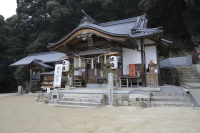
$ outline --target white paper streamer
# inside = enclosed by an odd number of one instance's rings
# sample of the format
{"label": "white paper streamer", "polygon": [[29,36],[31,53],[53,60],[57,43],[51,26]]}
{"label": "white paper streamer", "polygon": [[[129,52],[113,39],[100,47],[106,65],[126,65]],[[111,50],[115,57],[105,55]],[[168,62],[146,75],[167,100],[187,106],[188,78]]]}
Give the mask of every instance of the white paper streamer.
{"label": "white paper streamer", "polygon": [[79,67],[81,67],[81,58],[79,56]]}
{"label": "white paper streamer", "polygon": [[104,64],[106,64],[106,55],[104,55]]}

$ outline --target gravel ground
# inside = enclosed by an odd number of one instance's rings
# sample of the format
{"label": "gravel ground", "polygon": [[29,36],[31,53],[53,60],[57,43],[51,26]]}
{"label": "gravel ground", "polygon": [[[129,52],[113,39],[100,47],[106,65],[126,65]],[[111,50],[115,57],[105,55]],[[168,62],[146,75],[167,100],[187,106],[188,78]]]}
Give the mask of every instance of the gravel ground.
{"label": "gravel ground", "polygon": [[194,109],[190,107],[154,107],[141,109],[136,107],[103,107],[99,109],[82,109],[76,108],[56,107],[48,105],[42,103],[34,102],[35,96],[22,96],[12,95],[14,96],[0,97],[0,133],[200,133],[200,110]]}

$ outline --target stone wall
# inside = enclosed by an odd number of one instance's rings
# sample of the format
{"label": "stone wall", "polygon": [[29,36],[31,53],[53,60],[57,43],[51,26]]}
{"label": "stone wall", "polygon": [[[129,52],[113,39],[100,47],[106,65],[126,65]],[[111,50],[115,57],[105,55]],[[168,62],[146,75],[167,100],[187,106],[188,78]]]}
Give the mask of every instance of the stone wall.
{"label": "stone wall", "polygon": [[[88,101],[98,102],[102,102],[103,105],[108,105],[108,94],[68,94],[60,93],[58,95],[59,99],[55,101],[54,101],[52,97],[53,93],[48,94],[46,93],[44,94],[39,94],[37,99],[35,100],[38,102],[43,102],[46,100],[50,101],[49,102],[49,104],[60,104],[61,101],[71,101],[73,102],[75,100],[75,102],[90,102]],[[134,93],[130,94],[114,94],[114,103],[118,103],[118,106],[131,106],[142,107],[146,107],[150,106],[150,102],[151,92],[135,91]],[[89,98],[87,99],[79,99],[73,99],[74,95],[75,95],[75,98],[79,97],[80,96],[86,96]],[[96,96],[100,96],[99,95],[103,96],[103,101],[100,100],[102,99],[93,99],[98,97]],[[105,100],[104,98],[105,95]]]}
{"label": "stone wall", "polygon": [[174,67],[166,67],[164,68],[160,68],[160,70],[161,82],[167,84],[171,84],[179,86],[180,84],[179,75],[178,70]]}
{"label": "stone wall", "polygon": [[200,72],[200,64],[196,64],[194,66],[197,70],[199,74]]}
{"label": "stone wall", "polygon": [[[118,103],[119,106],[132,106],[141,107],[144,103],[147,107],[150,106],[150,102],[151,92],[147,92],[137,91],[139,92],[134,92],[134,94],[114,94],[114,103]],[[106,101],[108,101],[108,95],[106,95]]]}

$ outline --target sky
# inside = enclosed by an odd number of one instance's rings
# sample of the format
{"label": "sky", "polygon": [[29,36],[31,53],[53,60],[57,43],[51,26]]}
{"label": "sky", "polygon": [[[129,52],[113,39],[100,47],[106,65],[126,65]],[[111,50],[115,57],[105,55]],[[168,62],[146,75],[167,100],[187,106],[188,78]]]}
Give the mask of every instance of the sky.
{"label": "sky", "polygon": [[3,15],[4,18],[6,19],[10,17],[11,17],[11,16],[16,14],[16,10],[17,6],[16,0],[0,0],[0,14]]}

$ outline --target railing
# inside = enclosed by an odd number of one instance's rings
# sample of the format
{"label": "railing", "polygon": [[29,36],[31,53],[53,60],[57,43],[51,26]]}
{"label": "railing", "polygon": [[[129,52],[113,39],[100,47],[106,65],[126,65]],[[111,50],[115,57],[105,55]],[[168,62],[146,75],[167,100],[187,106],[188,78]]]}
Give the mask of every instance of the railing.
{"label": "railing", "polygon": [[160,67],[165,67],[180,66],[185,66],[193,64],[192,63],[192,56],[190,55],[183,57],[170,58],[163,60],[159,61],[160,65]]}

